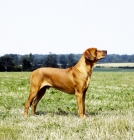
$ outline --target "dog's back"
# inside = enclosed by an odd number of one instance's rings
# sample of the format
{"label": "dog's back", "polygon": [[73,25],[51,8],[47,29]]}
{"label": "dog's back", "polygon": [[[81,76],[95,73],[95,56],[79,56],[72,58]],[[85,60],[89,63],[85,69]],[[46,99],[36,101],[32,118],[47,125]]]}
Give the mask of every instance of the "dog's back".
{"label": "dog's back", "polygon": [[74,88],[74,82],[72,74],[72,68],[63,69],[51,68],[40,68],[32,72],[30,79],[30,83],[32,87],[30,88],[33,88],[33,86],[37,86],[41,88],[40,89],[45,86],[47,86],[55,88],[62,91],[70,94],[74,94],[75,93]]}

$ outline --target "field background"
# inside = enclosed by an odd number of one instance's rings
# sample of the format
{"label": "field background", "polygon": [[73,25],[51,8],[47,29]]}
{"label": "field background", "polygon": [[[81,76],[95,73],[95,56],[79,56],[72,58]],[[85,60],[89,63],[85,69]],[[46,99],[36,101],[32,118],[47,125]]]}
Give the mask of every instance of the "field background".
{"label": "field background", "polygon": [[37,107],[37,113],[36,117],[31,114],[31,108],[29,111],[29,116],[26,120],[23,116],[23,108],[26,101],[28,97],[29,91],[29,80],[30,72],[12,73],[4,72],[0,74],[0,139],[3,140],[133,140],[134,138],[134,72],[94,72],[91,79],[91,83],[87,92],[86,101],[86,113],[87,117],[84,121],[80,119],[77,114],[77,108],[75,96],[61,93],[63,92],[52,89],[48,90],[44,97],[39,103]]}
{"label": "field background", "polygon": [[108,72],[134,72],[134,63],[99,63],[95,65],[94,71],[100,71],[98,72],[102,71],[105,72],[103,71]]}

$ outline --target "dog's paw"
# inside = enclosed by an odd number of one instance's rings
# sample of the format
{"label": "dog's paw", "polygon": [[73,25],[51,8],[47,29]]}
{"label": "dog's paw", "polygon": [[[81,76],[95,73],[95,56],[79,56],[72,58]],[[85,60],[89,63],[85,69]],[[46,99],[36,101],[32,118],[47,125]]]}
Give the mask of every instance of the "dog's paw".
{"label": "dog's paw", "polygon": [[81,115],[80,113],[80,118],[84,120],[86,117],[85,113],[84,116],[82,113]]}

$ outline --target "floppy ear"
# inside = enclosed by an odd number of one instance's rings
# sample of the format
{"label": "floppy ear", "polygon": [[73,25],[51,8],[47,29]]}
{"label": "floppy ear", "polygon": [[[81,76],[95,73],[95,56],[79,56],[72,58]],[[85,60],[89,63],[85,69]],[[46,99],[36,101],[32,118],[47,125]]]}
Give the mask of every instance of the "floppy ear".
{"label": "floppy ear", "polygon": [[95,57],[94,59],[94,55],[93,57],[89,50],[86,50],[84,54],[85,58],[91,61],[94,61]]}

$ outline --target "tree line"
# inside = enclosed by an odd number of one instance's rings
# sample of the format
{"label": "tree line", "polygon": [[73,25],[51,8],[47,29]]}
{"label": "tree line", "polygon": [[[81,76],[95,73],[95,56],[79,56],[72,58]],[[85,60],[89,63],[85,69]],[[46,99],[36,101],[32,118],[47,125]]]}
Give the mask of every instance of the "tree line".
{"label": "tree line", "polygon": [[[38,68],[42,67],[46,67],[65,68],[70,67],[75,65],[81,56],[81,54],[61,54],[57,55],[57,54],[50,53],[46,55],[34,54],[34,56],[31,52],[30,54],[26,55],[11,54],[7,54],[3,56],[0,57],[0,71],[32,71]],[[110,54],[112,55],[108,55],[103,59],[97,62],[100,63],[130,63],[134,62],[134,55],[126,55]]]}

